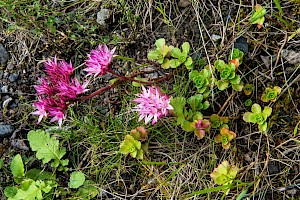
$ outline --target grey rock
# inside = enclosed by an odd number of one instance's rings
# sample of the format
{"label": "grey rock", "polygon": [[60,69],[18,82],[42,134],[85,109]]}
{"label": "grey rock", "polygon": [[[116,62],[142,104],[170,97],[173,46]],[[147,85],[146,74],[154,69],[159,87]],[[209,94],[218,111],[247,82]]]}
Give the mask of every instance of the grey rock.
{"label": "grey rock", "polygon": [[8,78],[10,82],[15,82],[19,76],[18,74],[14,73],[12,74],[10,74]]}
{"label": "grey rock", "polygon": [[1,43],[0,44],[0,64],[1,66],[5,66],[9,58],[9,55],[7,51]]}
{"label": "grey rock", "polygon": [[178,6],[182,8],[183,8],[187,7],[191,5],[191,1],[189,0],[181,0],[178,2]]}
{"label": "grey rock", "polygon": [[11,97],[3,101],[2,107],[3,109],[7,107],[8,105],[13,99]]}
{"label": "grey rock", "polygon": [[236,48],[243,52],[244,52],[244,54],[248,53],[248,46],[247,39],[242,36],[238,38],[237,38],[235,42],[234,43],[234,48]]}
{"label": "grey rock", "polygon": [[2,70],[0,70],[0,79],[4,78],[3,77],[4,71]]}
{"label": "grey rock", "polygon": [[8,86],[5,85],[1,87],[1,92],[3,93],[7,93],[8,91]]}
{"label": "grey rock", "polygon": [[13,133],[14,131],[14,127],[10,125],[6,125],[0,124],[0,138],[10,137]]}
{"label": "grey rock", "polygon": [[97,23],[98,23],[103,26],[104,26],[106,25],[105,20],[109,18],[111,10],[102,8],[97,14],[97,21],[96,19]]}
{"label": "grey rock", "polygon": [[12,70],[14,67],[15,66],[11,63],[9,63],[8,62],[7,67],[8,70]]}

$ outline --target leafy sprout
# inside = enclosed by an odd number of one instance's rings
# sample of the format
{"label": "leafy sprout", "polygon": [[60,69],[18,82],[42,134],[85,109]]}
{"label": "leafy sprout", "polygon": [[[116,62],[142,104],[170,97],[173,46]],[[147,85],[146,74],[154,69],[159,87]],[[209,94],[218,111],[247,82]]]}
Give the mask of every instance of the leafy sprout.
{"label": "leafy sprout", "polygon": [[211,127],[214,128],[221,128],[219,129],[224,128],[222,127],[228,128],[227,122],[228,124],[228,118],[226,117],[220,117],[220,116],[216,114],[212,114],[210,117]]}
{"label": "leafy sprout", "polygon": [[265,19],[264,15],[267,13],[266,9],[261,6],[260,4],[256,4],[254,10],[254,11],[251,16],[250,19],[250,23],[253,24],[257,24],[258,29],[260,29],[261,28],[263,24]]}
{"label": "leafy sprout", "polygon": [[[211,73],[208,69],[204,68],[206,69],[202,69],[200,72],[196,70],[192,70],[189,74],[189,79],[193,81],[199,93],[204,94],[209,92],[209,88],[211,83],[212,74]],[[207,96],[206,94],[205,96]]]}
{"label": "leafy sprout", "polygon": [[265,93],[262,95],[261,99],[263,102],[267,102],[272,101],[270,102],[275,102],[277,97],[280,93],[281,92],[281,88],[277,86],[274,86],[273,89],[268,87],[265,89]]}
{"label": "leafy sprout", "polygon": [[243,90],[246,96],[247,95],[248,96],[252,94],[253,90],[253,85],[251,84],[246,84],[243,89]]}
{"label": "leafy sprout", "polygon": [[[238,172],[238,167],[234,165],[231,166],[228,161],[223,161],[218,167],[214,169],[214,170],[210,175],[216,184],[221,185],[228,185],[232,183],[236,177],[236,176]],[[229,193],[230,189],[225,190],[225,192],[226,196]]]}
{"label": "leafy sprout", "polygon": [[234,139],[235,137],[236,139],[236,134],[232,131],[231,131],[228,129],[224,127],[223,127],[220,132],[220,134],[219,134],[215,137],[215,141],[218,143],[222,143],[222,147],[225,149],[229,149],[230,145],[230,141]]}
{"label": "leafy sprout", "polygon": [[258,124],[259,131],[266,132],[267,128],[267,121],[266,121],[269,116],[270,116],[272,112],[272,108],[267,106],[265,107],[263,111],[262,110],[260,105],[258,104],[253,104],[251,108],[251,111],[253,112],[247,112],[243,115],[243,119],[245,122],[249,122]]}

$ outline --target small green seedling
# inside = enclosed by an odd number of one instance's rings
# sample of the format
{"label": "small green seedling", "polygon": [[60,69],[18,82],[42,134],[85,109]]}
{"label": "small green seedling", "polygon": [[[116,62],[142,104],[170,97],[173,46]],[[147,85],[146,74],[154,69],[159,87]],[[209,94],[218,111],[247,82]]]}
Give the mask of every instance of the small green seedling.
{"label": "small green seedling", "polygon": [[196,112],[196,111],[205,110],[210,106],[209,102],[207,101],[202,102],[203,100],[203,95],[199,94],[197,94],[195,95],[190,97],[187,101],[190,106],[192,109],[192,110]]}
{"label": "small green seedling", "polygon": [[236,68],[241,64],[242,64],[242,61],[244,54],[242,51],[236,48],[234,48],[231,53],[228,57],[229,63],[231,63],[235,64]]}
{"label": "small green seedling", "polygon": [[247,99],[244,103],[244,105],[248,107],[252,106],[253,103],[251,99]]}
{"label": "small green seedling", "polygon": [[251,16],[250,19],[250,23],[253,24],[257,24],[258,29],[260,29],[262,26],[264,22],[265,18],[266,17],[264,17],[267,12],[265,8],[263,8],[260,4],[256,4],[255,7],[254,11]]}
{"label": "small green seedling", "polygon": [[194,133],[197,137],[198,140],[202,139],[203,138],[204,138],[206,132],[208,132],[210,128],[210,122],[208,120],[202,119],[198,119],[200,120],[195,120],[191,123],[191,127],[195,128],[194,129]]}
{"label": "small green seedling", "polygon": [[228,118],[226,117],[220,117],[220,116],[216,114],[212,114],[210,117],[211,127],[214,128],[220,128],[220,131],[223,127],[228,128],[229,128],[227,124],[228,122]]}
{"label": "small green seedling", "polygon": [[169,47],[166,45],[165,40],[164,38],[159,38],[161,39],[156,40],[156,42],[155,44],[157,48],[155,50],[151,50],[148,54],[148,59],[152,60],[156,60],[159,64],[163,64],[166,56],[167,55],[169,51]]}
{"label": "small green seedling", "polygon": [[215,141],[218,143],[222,143],[222,147],[225,149],[229,149],[230,145],[230,141],[234,139],[235,137],[236,139],[236,134],[232,131],[231,131],[228,129],[224,127],[223,127],[220,132],[220,134],[219,134],[215,137]]}
{"label": "small green seedling", "polygon": [[266,132],[267,130],[268,124],[267,126],[267,121],[266,121],[269,116],[270,116],[272,112],[272,108],[267,106],[266,106],[262,112],[261,107],[259,104],[253,104],[251,108],[251,111],[253,112],[246,112],[243,116],[243,120],[246,122],[257,123],[258,125],[259,130],[262,132]]}
{"label": "small green seedling", "polygon": [[207,97],[209,93],[209,88],[211,84],[212,79],[212,75],[209,69],[203,68],[200,72],[196,70],[191,71],[189,74],[189,79],[193,81],[199,93],[204,94],[205,97]]}
{"label": "small green seedling", "polygon": [[190,45],[188,42],[184,42],[181,47],[182,50],[176,47],[171,46],[167,46],[164,38],[160,38],[155,42],[157,49],[153,50],[148,53],[148,59],[152,60],[156,60],[161,66],[162,68],[167,69],[172,68],[176,68],[183,64],[185,65],[187,69],[192,69],[193,59],[189,56],[188,56],[190,49]]}
{"label": "small green seedling", "polygon": [[270,102],[275,102],[277,97],[280,93],[281,92],[281,88],[277,86],[274,86],[273,89],[268,87],[265,89],[265,93],[262,95],[261,99],[263,102],[267,102],[272,101]]}
{"label": "small green seedling", "polygon": [[131,130],[130,134],[126,135],[124,141],[120,144],[120,148],[119,152],[123,154],[130,154],[131,157],[139,159],[143,159],[144,153],[145,152],[147,151],[147,143],[140,143],[146,141],[147,134],[147,130],[142,126],[140,126],[135,129]]}
{"label": "small green seedling", "polygon": [[243,90],[246,96],[247,95],[248,96],[252,94],[253,90],[253,85],[251,84],[246,84],[243,89]]}
{"label": "small green seedling", "polygon": [[243,83],[241,80],[241,79],[240,75],[236,75],[235,71],[236,69],[236,64],[232,63],[227,64],[222,60],[216,60],[214,64],[215,67],[220,74],[220,80],[218,80],[217,85],[217,86],[219,90],[224,90],[228,88],[229,86],[229,84],[231,84],[233,89],[237,91],[242,91],[243,87]]}
{"label": "small green seedling", "polygon": [[[221,185],[228,185],[232,183],[236,177],[237,174],[239,169],[238,168],[238,167],[234,165],[230,166],[229,162],[227,161],[223,161],[218,167],[214,169],[214,170],[210,175],[216,184]],[[224,191],[226,195],[229,193],[230,189],[228,189]]]}

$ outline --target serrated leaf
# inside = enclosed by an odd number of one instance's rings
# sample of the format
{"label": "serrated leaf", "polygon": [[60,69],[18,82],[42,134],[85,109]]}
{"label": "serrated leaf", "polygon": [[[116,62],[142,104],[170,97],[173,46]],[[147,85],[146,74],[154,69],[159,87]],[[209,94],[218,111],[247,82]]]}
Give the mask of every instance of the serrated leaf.
{"label": "serrated leaf", "polygon": [[20,154],[17,154],[13,159],[10,166],[11,171],[14,177],[15,177],[19,178],[24,176],[24,165],[21,157]]}
{"label": "serrated leaf", "polygon": [[32,181],[27,190],[18,189],[17,193],[13,198],[13,199],[32,200],[36,200],[34,199],[41,200],[43,199],[41,189],[36,186],[35,181]]}
{"label": "serrated leaf", "polygon": [[68,186],[71,188],[78,188],[84,184],[85,179],[85,175],[81,172],[77,171],[78,172],[72,172],[70,178],[70,182],[69,180]]}
{"label": "serrated leaf", "polygon": [[60,145],[58,140],[54,137],[50,137],[50,135],[44,131],[42,130],[33,130],[28,133],[28,140],[30,144],[31,149],[36,152],[36,156],[39,160],[40,158],[44,164],[49,162],[49,161],[53,160],[54,166],[57,166],[57,163],[59,163],[61,159],[66,153],[66,149],[64,148],[60,148]]}
{"label": "serrated leaf", "polygon": [[177,97],[173,98],[173,96],[170,101],[170,103],[174,109],[174,113],[177,115],[183,114],[185,103],[186,105],[186,99],[183,97]]}
{"label": "serrated leaf", "polygon": [[219,71],[227,66],[227,64],[222,60],[219,60],[215,61],[214,65],[217,70]]}

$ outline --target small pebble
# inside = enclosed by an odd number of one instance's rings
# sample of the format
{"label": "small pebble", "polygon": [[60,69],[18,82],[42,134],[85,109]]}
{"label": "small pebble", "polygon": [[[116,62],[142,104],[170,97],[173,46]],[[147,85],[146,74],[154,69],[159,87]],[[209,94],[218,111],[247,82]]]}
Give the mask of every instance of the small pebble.
{"label": "small pebble", "polygon": [[183,8],[187,7],[191,5],[191,1],[189,0],[181,0],[178,2],[178,6],[182,8]]}
{"label": "small pebble", "polygon": [[7,107],[7,106],[12,100],[11,96],[10,98],[7,99],[3,101],[2,107],[3,109]]}
{"label": "small pebble", "polygon": [[1,66],[5,66],[9,58],[9,55],[7,51],[1,43],[0,44],[0,64]]}
{"label": "small pebble", "polygon": [[241,36],[242,37],[237,38],[235,42],[234,43],[234,48],[236,48],[243,52],[244,52],[244,54],[248,53],[248,46],[247,39],[245,37]]}
{"label": "small pebble", "polygon": [[5,85],[1,87],[1,92],[3,93],[7,93],[8,91],[8,86]]}
{"label": "small pebble", "polygon": [[105,20],[109,18],[111,10],[107,9],[101,9],[97,14],[97,21],[96,19],[97,23],[98,23],[103,26],[104,26],[106,25]]}
{"label": "small pebble", "polygon": [[10,82],[15,82],[17,79],[19,75],[15,73],[11,74],[10,74],[8,78]]}
{"label": "small pebble", "polygon": [[212,34],[211,38],[212,38],[213,41],[217,41],[221,39],[222,37],[220,35]]}
{"label": "small pebble", "polygon": [[15,66],[11,63],[10,62],[7,66],[8,71],[9,70],[12,70],[14,67]]}
{"label": "small pebble", "polygon": [[14,127],[10,125],[6,125],[0,124],[0,137],[2,138],[9,137],[13,134],[14,128]]}

